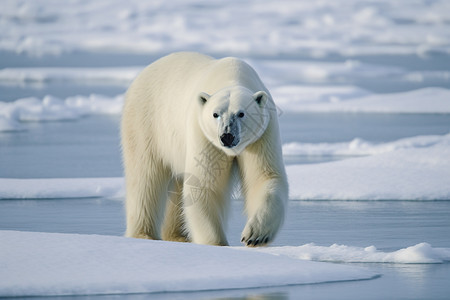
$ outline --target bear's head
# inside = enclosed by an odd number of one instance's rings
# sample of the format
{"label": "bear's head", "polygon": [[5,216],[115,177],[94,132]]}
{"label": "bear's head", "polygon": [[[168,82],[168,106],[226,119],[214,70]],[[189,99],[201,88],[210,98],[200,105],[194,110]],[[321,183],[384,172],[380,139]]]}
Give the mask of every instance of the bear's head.
{"label": "bear's head", "polygon": [[198,97],[201,108],[200,126],[207,139],[217,147],[223,150],[227,155],[232,156],[238,155],[249,145],[259,139],[266,129],[269,123],[270,115],[267,107],[269,99],[269,95],[264,91],[253,92],[246,88],[241,86],[237,86],[229,88],[225,88],[211,95],[201,92]]}

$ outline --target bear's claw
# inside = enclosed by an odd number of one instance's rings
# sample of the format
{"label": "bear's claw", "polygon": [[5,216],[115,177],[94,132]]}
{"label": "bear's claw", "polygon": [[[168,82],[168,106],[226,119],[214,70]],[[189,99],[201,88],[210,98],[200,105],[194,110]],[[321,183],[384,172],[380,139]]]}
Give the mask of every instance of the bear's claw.
{"label": "bear's claw", "polygon": [[251,247],[264,246],[268,244],[271,240],[270,236],[266,236],[254,238],[252,233],[250,238],[248,238],[245,236],[244,235],[241,239],[241,243],[244,243],[246,246]]}
{"label": "bear's claw", "polygon": [[241,242],[245,244],[246,246],[250,247],[265,246],[269,241],[270,240],[269,237],[260,238],[254,239],[256,240],[250,239],[246,239],[244,236],[241,240]]}

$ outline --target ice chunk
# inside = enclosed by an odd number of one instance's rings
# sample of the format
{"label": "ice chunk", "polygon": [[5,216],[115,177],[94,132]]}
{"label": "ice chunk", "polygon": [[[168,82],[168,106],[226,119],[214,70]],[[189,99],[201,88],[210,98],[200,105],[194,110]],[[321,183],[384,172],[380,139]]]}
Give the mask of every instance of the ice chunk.
{"label": "ice chunk", "polygon": [[390,252],[379,251],[373,245],[365,248],[334,244],[328,247],[316,245],[312,243],[300,246],[286,246],[280,247],[260,248],[259,251],[278,255],[282,255],[294,258],[311,260],[316,261],[337,262],[358,263],[399,263],[403,264],[422,263],[443,263],[450,260],[450,248],[433,248],[429,243],[422,243],[409,247]]}

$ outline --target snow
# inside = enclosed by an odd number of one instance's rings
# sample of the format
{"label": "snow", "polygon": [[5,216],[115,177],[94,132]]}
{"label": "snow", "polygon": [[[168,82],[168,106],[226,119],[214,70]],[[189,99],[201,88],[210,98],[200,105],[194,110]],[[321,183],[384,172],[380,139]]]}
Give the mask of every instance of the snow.
{"label": "snow", "polygon": [[180,243],[134,239],[110,236],[27,232],[13,231],[0,231],[1,246],[0,251],[0,297],[11,296],[33,296],[148,293],[265,287],[269,286],[319,283],[377,278],[377,274],[364,268],[343,265],[301,260],[285,256],[280,256],[259,252],[253,249],[245,251],[232,247],[220,247]]}
{"label": "snow", "polygon": [[208,3],[200,0],[180,1],[157,1],[145,2],[136,0],[130,1],[91,1],[80,0],[65,2],[37,0],[33,1],[3,1],[0,16],[0,49],[37,56],[47,54],[57,55],[65,52],[84,51],[142,53],[165,53],[180,50],[198,50],[211,53],[235,53],[241,56],[251,53],[255,55],[306,55],[318,57],[334,54],[346,56],[363,55],[403,55],[414,54],[426,56],[430,53],[449,53],[450,41],[448,34],[450,23],[449,13],[450,5],[446,0],[435,1],[419,0],[412,3],[407,0],[393,1],[383,0],[378,2],[353,0],[338,3],[334,1],[302,2],[285,0],[281,1],[265,1],[263,5],[253,1],[231,1]]}
{"label": "snow", "polygon": [[358,263],[384,263],[415,264],[442,263],[450,261],[450,248],[433,248],[429,243],[420,243],[416,245],[391,252],[386,252],[378,250],[375,246],[361,247],[357,247],[334,244],[328,247],[315,245],[314,243],[298,246],[288,246],[263,248],[259,249],[260,252],[291,257],[292,258],[307,260],[333,262]]}

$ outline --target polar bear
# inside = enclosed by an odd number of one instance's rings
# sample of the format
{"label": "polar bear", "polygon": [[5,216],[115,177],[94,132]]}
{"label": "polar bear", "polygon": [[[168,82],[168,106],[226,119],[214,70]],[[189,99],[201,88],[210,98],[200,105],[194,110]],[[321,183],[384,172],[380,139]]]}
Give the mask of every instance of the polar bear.
{"label": "polar bear", "polygon": [[149,65],[141,72],[128,89],[124,106],[121,129],[122,145],[126,183],[126,236],[130,237],[190,242],[213,245],[228,245],[224,230],[229,199],[236,182],[233,178],[239,179],[248,220],[242,233],[241,242],[248,246],[261,246],[272,242],[283,221],[288,194],[288,185],[283,161],[276,108],[270,94],[256,73],[248,64],[236,58],[215,59],[201,54],[182,52],[166,56]]}

